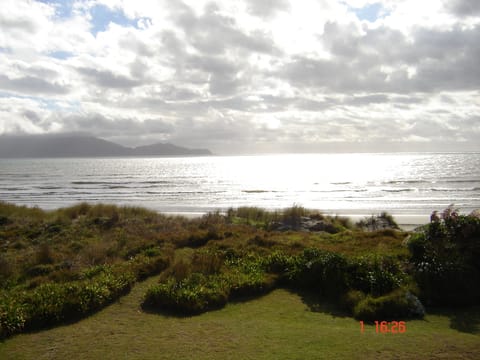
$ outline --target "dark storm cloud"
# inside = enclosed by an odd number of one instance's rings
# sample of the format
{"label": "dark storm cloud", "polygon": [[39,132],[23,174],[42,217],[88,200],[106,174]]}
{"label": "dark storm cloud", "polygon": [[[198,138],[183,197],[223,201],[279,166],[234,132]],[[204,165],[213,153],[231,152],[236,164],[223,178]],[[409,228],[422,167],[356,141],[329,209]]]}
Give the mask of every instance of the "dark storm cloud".
{"label": "dark storm cloud", "polygon": [[88,82],[93,82],[99,86],[105,88],[116,88],[123,89],[132,88],[138,86],[142,84],[142,82],[138,80],[129,78],[123,75],[117,74],[111,71],[107,70],[98,70],[90,68],[85,67],[77,68],[78,73],[85,77]]}
{"label": "dark storm cloud", "polygon": [[0,88],[4,90],[13,91],[18,93],[31,94],[36,94],[59,95],[68,93],[69,89],[65,86],[54,82],[49,82],[45,80],[38,77],[30,76],[24,76],[16,78],[10,78],[4,75],[0,75]]}

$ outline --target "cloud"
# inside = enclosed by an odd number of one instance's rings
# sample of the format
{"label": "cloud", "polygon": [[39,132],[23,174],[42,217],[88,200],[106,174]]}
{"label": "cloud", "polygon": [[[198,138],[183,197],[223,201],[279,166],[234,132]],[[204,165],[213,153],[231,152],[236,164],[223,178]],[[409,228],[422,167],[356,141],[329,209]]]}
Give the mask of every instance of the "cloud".
{"label": "cloud", "polygon": [[274,15],[279,11],[288,11],[290,8],[290,3],[286,0],[266,0],[262,1],[254,0],[247,0],[247,11],[252,14],[257,16],[264,17],[268,18]]}
{"label": "cloud", "polygon": [[475,16],[480,16],[480,2],[473,0],[450,0],[446,1],[446,5],[449,10],[453,11],[454,14],[461,16],[468,16],[466,17]]}
{"label": "cloud", "polygon": [[202,53],[215,54],[223,54],[228,50],[242,50],[250,52],[270,53],[276,50],[271,38],[261,31],[248,32],[239,28],[237,23],[233,14],[227,16],[221,13],[218,7],[212,4],[207,5],[203,14],[198,16],[186,5],[184,4],[176,10],[175,15],[176,24],[180,26],[184,33],[186,41]]}
{"label": "cloud", "polygon": [[453,91],[474,90],[480,86],[480,69],[474,65],[475,59],[480,53],[480,25],[470,29],[456,28],[444,31],[435,31],[428,29],[420,29],[412,34],[412,39],[398,31],[382,28],[366,29],[363,34],[355,33],[354,27],[346,28],[336,23],[327,23],[322,37],[331,51],[332,59],[314,58],[302,56],[293,57],[285,66],[279,75],[284,76],[292,83],[299,87],[308,86],[338,92],[355,92],[360,91],[401,93],[416,92]]}
{"label": "cloud", "polygon": [[100,70],[82,67],[77,69],[78,73],[84,76],[88,82],[92,81],[99,86],[105,88],[123,88],[123,89],[135,87],[140,85],[142,83],[138,80],[132,79],[124,75],[118,74],[108,70]]}
{"label": "cloud", "polygon": [[261,1],[245,0],[125,1],[121,0],[63,1],[5,0],[0,10],[0,133],[21,132],[41,133],[68,131],[85,131],[132,146],[160,140],[198,147],[211,147],[214,152],[311,151],[339,148],[377,150],[398,148],[404,143],[424,149],[425,144],[440,148],[447,139],[457,142],[460,148],[478,148],[480,69],[477,64],[480,54],[480,15],[476,3],[467,1],[403,0],[345,0]]}
{"label": "cloud", "polygon": [[0,75],[0,89],[7,90],[22,94],[42,94],[46,95],[59,94],[64,94],[68,93],[68,88],[64,86],[57,83],[47,81],[41,78],[32,76],[23,76],[15,78],[10,78],[4,75]]}

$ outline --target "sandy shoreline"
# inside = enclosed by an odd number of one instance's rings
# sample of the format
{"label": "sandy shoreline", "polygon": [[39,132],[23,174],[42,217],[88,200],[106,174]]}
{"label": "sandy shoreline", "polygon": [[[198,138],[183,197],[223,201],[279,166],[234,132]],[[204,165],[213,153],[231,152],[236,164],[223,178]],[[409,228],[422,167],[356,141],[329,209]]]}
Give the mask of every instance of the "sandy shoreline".
{"label": "sandy shoreline", "polygon": [[[430,219],[430,214],[426,215],[416,214],[391,214],[395,220],[398,224],[403,230],[410,231],[422,225],[429,223]],[[163,211],[162,214],[174,216],[182,216],[188,218],[197,218],[202,216],[209,212],[206,211],[204,212],[199,211],[195,212]],[[353,222],[357,222],[363,219],[372,215],[373,214],[366,214],[334,213],[330,213],[326,212],[325,215],[336,215],[350,218]]]}

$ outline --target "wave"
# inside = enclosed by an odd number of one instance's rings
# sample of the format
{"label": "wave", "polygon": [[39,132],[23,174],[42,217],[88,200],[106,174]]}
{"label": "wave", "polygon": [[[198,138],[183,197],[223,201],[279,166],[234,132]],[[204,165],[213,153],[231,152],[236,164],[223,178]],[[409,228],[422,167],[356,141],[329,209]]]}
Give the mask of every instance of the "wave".
{"label": "wave", "polygon": [[384,184],[423,184],[430,183],[430,181],[422,180],[392,180],[384,182]]}
{"label": "wave", "polygon": [[161,180],[150,180],[146,181],[141,181],[137,183],[144,184],[167,184],[172,183],[171,181]]}
{"label": "wave", "polygon": [[429,189],[430,191],[439,192],[469,192],[480,191],[480,187],[476,187],[472,188],[433,188]]}
{"label": "wave", "polygon": [[404,188],[402,189],[382,189],[382,191],[392,193],[407,192],[411,192],[417,190],[413,188]]}
{"label": "wave", "polygon": [[301,192],[322,193],[358,193],[370,191],[367,189],[337,189],[335,190],[317,190],[307,191],[303,191]]}
{"label": "wave", "polygon": [[479,183],[480,181],[480,179],[458,179],[456,180],[452,179],[450,180],[441,180],[441,182],[448,183]]}
{"label": "wave", "polygon": [[266,190],[241,190],[241,192],[246,193],[265,193],[276,192],[278,191]]}
{"label": "wave", "polygon": [[105,185],[112,184],[112,182],[104,181],[72,181],[71,184],[76,185]]}

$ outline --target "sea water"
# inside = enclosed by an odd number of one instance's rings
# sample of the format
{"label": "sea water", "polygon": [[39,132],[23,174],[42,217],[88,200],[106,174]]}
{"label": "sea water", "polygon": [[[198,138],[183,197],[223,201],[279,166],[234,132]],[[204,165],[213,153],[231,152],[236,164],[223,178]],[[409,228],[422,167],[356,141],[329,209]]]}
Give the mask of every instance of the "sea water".
{"label": "sea water", "polygon": [[172,158],[66,158],[44,159],[0,159],[0,200],[22,205],[36,206],[47,209],[59,208],[82,202],[142,206],[162,212],[175,213],[199,213],[243,206],[256,206],[269,209],[278,209],[298,205],[332,214],[347,215],[366,215],[386,211],[398,216],[419,216],[426,220],[433,210],[441,210],[451,204],[466,213],[480,207],[480,153],[386,153],[362,154],[295,154],[244,156],[223,156]]}

